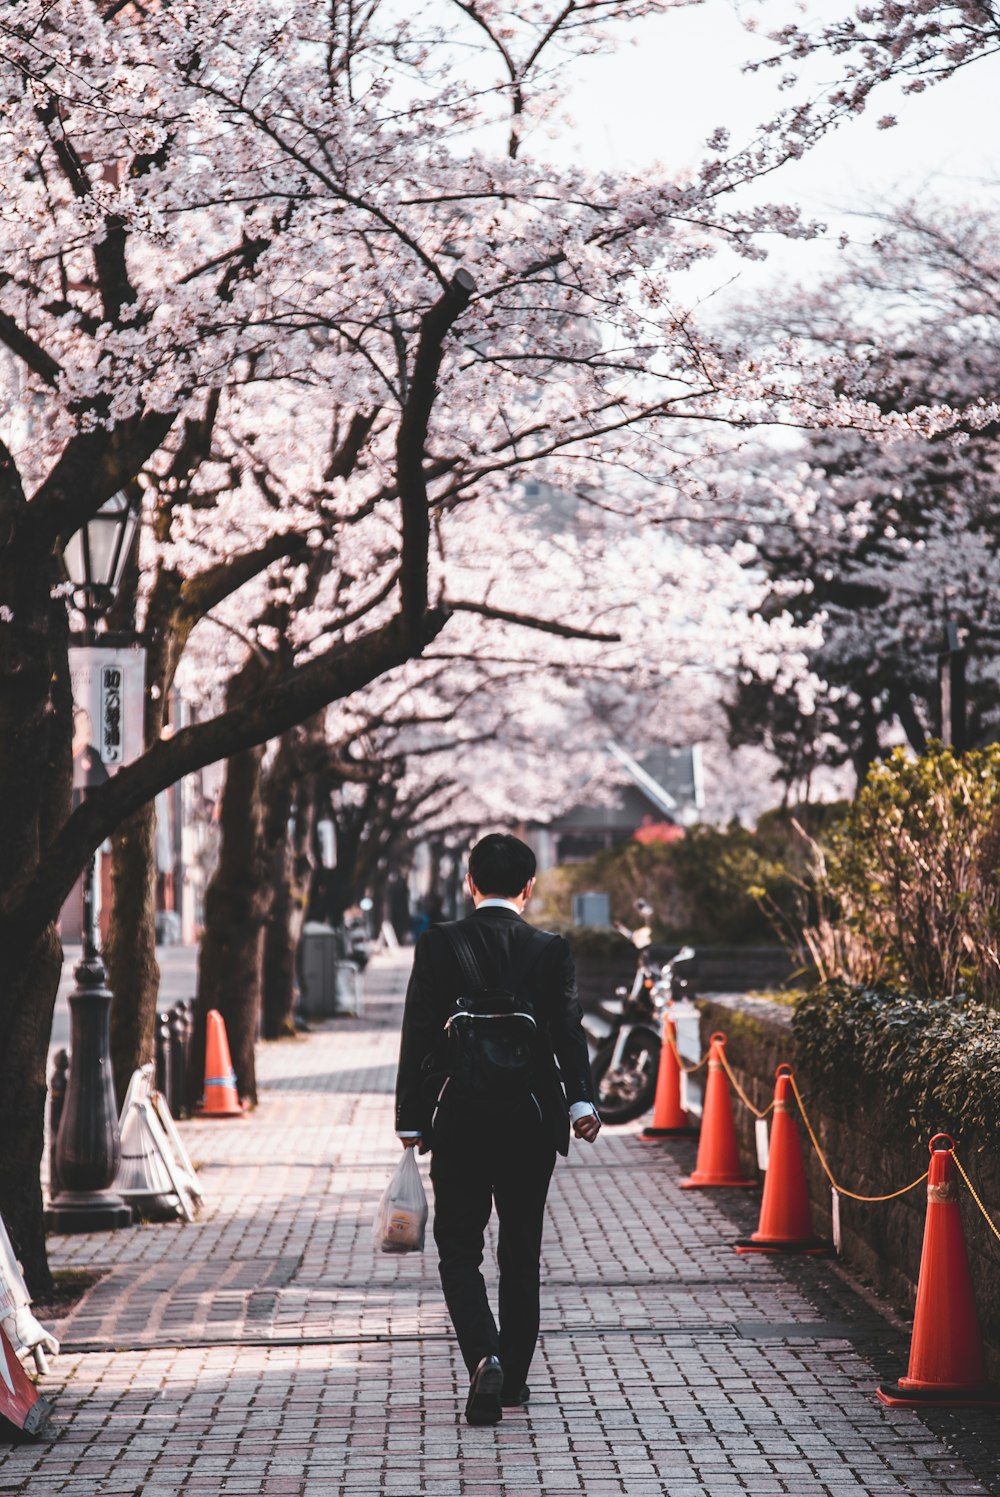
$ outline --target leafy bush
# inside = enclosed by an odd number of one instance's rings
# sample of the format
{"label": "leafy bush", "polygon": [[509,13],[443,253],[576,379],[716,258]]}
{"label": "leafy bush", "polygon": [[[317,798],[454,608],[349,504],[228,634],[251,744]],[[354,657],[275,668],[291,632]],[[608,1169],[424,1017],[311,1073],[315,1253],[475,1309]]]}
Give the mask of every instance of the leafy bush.
{"label": "leafy bush", "polygon": [[995,1132],[1000,1118],[1000,1013],[980,1002],[950,998],[927,998],[884,987],[853,987],[833,982],[808,993],[796,1007],[793,1022],[797,1056],[810,1077],[823,1091],[849,1105],[853,1097],[874,1086],[880,1095],[893,1098],[893,1107],[923,1135],[943,1130],[958,1137],[969,1131]]}
{"label": "leafy bush", "polygon": [[829,975],[904,986],[927,998],[966,992],[985,1001],[1000,1002],[1000,745],[958,756],[936,743],[919,759],[899,750],[871,770],[838,835],[833,838],[827,869],[828,892],[840,908],[846,958]]}
{"label": "leafy bush", "polygon": [[588,926],[574,927],[571,926],[563,931],[576,961],[589,960],[595,962],[617,963],[634,970],[636,957],[635,948],[627,938],[613,928]]}
{"label": "leafy bush", "polygon": [[795,885],[787,866],[790,849],[788,840],[776,834],[774,825],[765,834],[734,825],[724,829],[707,826],[694,826],[685,838],[673,846],[675,877],[687,900],[689,912],[688,938],[698,942],[714,941],[720,944],[774,944],[773,922],[762,911],[757,890],[764,890],[770,903],[784,911],[790,911],[796,900]]}
{"label": "leafy bush", "polygon": [[[755,832],[735,823],[724,829],[702,824],[689,829],[683,838],[667,844],[626,842],[579,864],[564,866],[543,875],[539,882],[537,914],[541,923],[565,926],[571,919],[572,894],[594,889],[610,895],[612,919],[630,927],[638,923],[634,900],[646,898],[654,909],[653,927],[655,939],[669,943],[736,945],[772,945],[775,939],[774,910],[787,921],[809,918],[803,900],[805,848],[793,828],[791,813],[775,811],[762,817]],[[796,813],[816,832],[843,814],[843,807],[806,807]],[[767,914],[762,907],[761,892],[766,896]]]}

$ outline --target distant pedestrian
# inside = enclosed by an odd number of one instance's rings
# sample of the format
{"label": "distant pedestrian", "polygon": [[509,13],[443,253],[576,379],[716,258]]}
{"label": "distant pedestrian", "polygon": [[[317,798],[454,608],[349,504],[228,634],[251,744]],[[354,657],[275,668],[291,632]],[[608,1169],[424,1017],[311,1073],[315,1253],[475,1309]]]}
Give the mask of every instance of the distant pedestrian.
{"label": "distant pedestrian", "polygon": [[72,762],[72,804],[74,811],[89,792],[108,781],[109,773],[102,760],[99,748],[92,743],[93,728],[90,714],[85,708],[75,707],[73,714]]}
{"label": "distant pedestrian", "polygon": [[[404,1012],[396,1095],[396,1128],[404,1146],[430,1149],[435,1208],[434,1227],[443,1291],[471,1382],[465,1412],[469,1424],[498,1423],[503,1409],[528,1402],[527,1376],[538,1336],[540,1259],[545,1201],[557,1151],[567,1155],[571,1122],[576,1136],[592,1143],[600,1131],[572,959],[566,940],[534,929],[521,916],[533,889],[536,864],[531,848],[511,834],[489,834],[471,852],[467,884],[476,912],[462,920],[432,927],[417,940]],[[485,1231],[495,1203],[498,1221],[499,1328],[491,1310],[481,1269]],[[464,1017],[454,1019],[460,999],[467,1001]],[[513,1037],[528,1034],[525,1045]]]}
{"label": "distant pedestrian", "polygon": [[423,900],[418,905],[412,919],[412,933],[415,944],[421,936],[430,926],[429,918]]}

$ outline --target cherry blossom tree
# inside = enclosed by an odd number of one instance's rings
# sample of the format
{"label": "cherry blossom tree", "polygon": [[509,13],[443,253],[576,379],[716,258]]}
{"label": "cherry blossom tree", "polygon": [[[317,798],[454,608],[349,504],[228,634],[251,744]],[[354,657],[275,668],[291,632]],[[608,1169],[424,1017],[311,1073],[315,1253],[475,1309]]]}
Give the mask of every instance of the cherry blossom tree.
{"label": "cherry blossom tree", "polygon": [[[753,651],[757,625],[746,612],[759,595],[733,558],[683,552],[667,535],[636,537],[630,519],[582,508],[563,495],[512,495],[484,534],[467,518],[450,526],[447,583],[465,597],[453,626],[424,656],[339,703],[306,735],[287,735],[267,767],[254,760],[259,802],[242,794],[231,819],[226,807],[247,779],[245,769],[231,762],[221,823],[223,850],[216,888],[228,891],[219,920],[214,895],[207,902],[202,964],[203,1002],[223,1007],[242,1095],[254,1097],[253,1044],[261,1005],[268,1038],[292,1031],[294,924],[301,924],[303,886],[291,894],[297,860],[309,874],[309,829],[321,812],[337,824],[337,869],[324,873],[323,914],[335,921],[365,893],[379,905],[391,870],[405,865],[418,838],[459,840],[492,825],[547,819],[585,795],[616,790],[607,743],[613,736],[634,744],[705,741],[716,779],[715,815],[751,814],[773,801],[774,791],[760,765],[748,777],[749,750],[735,771],[724,748],[718,676]],[[542,622],[540,603],[528,629],[515,606],[541,584],[558,600],[561,617]],[[789,651],[794,642],[787,630],[769,629],[768,652]],[[206,985],[206,955],[217,943],[222,956]],[[255,907],[258,918],[237,917],[236,905]],[[264,828],[269,821],[281,838],[276,845]]]}
{"label": "cherry blossom tree", "polygon": [[[559,61],[612,45],[641,17],[670,10],[669,0],[441,1],[428,5],[319,8],[302,0],[149,7],[117,0],[26,0],[0,24],[0,151],[7,264],[0,281],[5,417],[0,435],[0,759],[5,787],[0,864],[1,1205],[36,1290],[47,1282],[39,1189],[45,1050],[61,957],[52,921],[94,847],[119,828],[117,889],[137,888],[148,931],[149,886],[129,878],[130,856],[148,861],[150,798],[188,772],[226,756],[259,775],[259,747],[432,649],[445,661],[465,615],[508,629],[588,627],[530,577],[522,591],[495,561],[479,567],[462,527],[475,514],[482,534],[506,519],[505,496],[526,475],[647,531],[673,519],[690,429],[773,418],[787,374],[778,362],[769,374],[697,328],[684,303],[683,274],[722,245],[756,257],[762,232],[811,233],[793,209],[743,201],[739,189],[799,154],[812,136],[803,115],[788,116],[745,149],[714,136],[700,165],[680,179],[657,168],[637,177],[553,164],[542,131],[558,131]],[[141,496],[147,523],[138,578],[121,605],[151,637],[145,752],[70,814],[70,701],[62,547],[110,495]],[[203,634],[200,720],[167,736],[160,730],[168,686]],[[140,973],[136,1021],[122,1025],[120,1057],[143,1054],[156,971],[149,945],[131,964]],[[820,409],[803,383],[787,406],[793,418]],[[854,391],[824,419],[842,425],[859,411]],[[111,964],[123,992],[130,958],[112,941]],[[760,655],[773,654],[773,630],[762,630]]]}
{"label": "cherry blossom tree", "polygon": [[[685,551],[670,539],[645,536],[640,546],[624,532],[616,549],[603,527],[602,566],[575,583],[593,618],[616,624],[620,637],[602,644],[547,635],[544,642],[504,622],[469,619],[464,637],[442,637],[424,657],[331,712],[343,733],[354,735],[366,758],[391,764],[391,789],[399,804],[419,806],[419,818],[409,818],[405,836],[468,838],[488,828],[549,819],[583,799],[613,797],[619,790],[619,772],[607,746],[612,739],[638,749],[660,743],[703,744],[711,777],[709,815],[721,821],[741,813],[749,821],[774,801],[774,760],[747,749],[736,756],[726,747],[721,698],[739,660],[752,658],[762,671],[770,659],[788,660],[793,673],[806,668],[799,632],[778,620],[764,630],[749,614],[764,594],[732,557]],[[379,890],[359,876],[351,881],[348,900]],[[347,789],[352,815],[366,795]],[[570,568],[562,587],[572,587]]]}
{"label": "cherry blossom tree", "polygon": [[850,762],[859,780],[886,745],[902,739],[919,753],[940,729],[937,661],[948,622],[960,627],[969,648],[969,730],[972,741],[991,741],[1000,727],[1000,684],[997,521],[1000,424],[986,415],[992,402],[997,331],[996,219],[981,210],[910,206],[886,215],[871,251],[857,256],[835,283],[770,311],[802,345],[804,364],[831,353],[836,367],[850,368],[853,387],[886,418],[869,431],[823,431],[784,451],[752,454],[742,486],[749,531],[756,539],[755,564],[763,563],[772,582],[763,609],[785,608],[802,626],[819,626],[819,637],[807,651],[808,669],[797,683],[767,683],[749,667],[732,711],[736,741],[769,736],[791,779],[823,763]]}
{"label": "cherry blossom tree", "polygon": [[[304,732],[286,734],[266,770],[259,750],[230,762],[222,814],[223,850],[220,873],[208,900],[200,1003],[223,1008],[242,1095],[255,1097],[253,1043],[261,1011],[267,1038],[292,1033],[293,961],[310,869],[310,829],[316,818],[316,786],[338,827],[334,919],[366,892],[380,904],[390,868],[404,864],[416,838],[464,842],[484,827],[550,818],[582,797],[615,792],[608,737],[643,746],[656,742],[707,743],[717,819],[739,814],[751,820],[774,800],[773,760],[748,748],[735,757],[724,747],[720,678],[752,658],[761,671],[805,669],[801,633],[783,616],[764,626],[751,610],[762,594],[727,550],[684,550],[663,530],[636,535],[631,511],[598,508],[532,485],[529,492],[491,498],[486,511],[494,522],[481,529],[483,510],[455,512],[436,559],[440,587],[461,592],[455,626],[422,657],[350,697]],[[517,609],[542,584],[558,603],[559,618]]]}
{"label": "cherry blossom tree", "polygon": [[[752,27],[762,26],[776,49],[751,67],[781,70],[783,88],[812,81],[821,63],[826,81],[814,85],[811,99],[798,98],[773,127],[794,132],[803,150],[833,126],[878,102],[879,92],[890,79],[900,81],[905,93],[914,94],[954,77],[972,63],[995,55],[1000,49],[1000,18],[993,0],[879,0],[831,8],[819,0],[799,6],[801,19],[788,20],[788,7],[773,0],[761,0],[761,15],[749,17]],[[883,129],[896,125],[896,117],[886,114],[878,122]],[[833,79],[828,78],[830,58],[837,60]]]}

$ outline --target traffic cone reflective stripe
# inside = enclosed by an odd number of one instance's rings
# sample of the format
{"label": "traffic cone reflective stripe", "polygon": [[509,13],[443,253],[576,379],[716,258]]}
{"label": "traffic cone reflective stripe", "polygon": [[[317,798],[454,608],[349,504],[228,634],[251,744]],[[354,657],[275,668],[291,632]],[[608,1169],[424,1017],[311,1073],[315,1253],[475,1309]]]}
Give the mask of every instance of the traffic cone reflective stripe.
{"label": "traffic cone reflective stripe", "polygon": [[213,1009],[208,1012],[206,1023],[206,1056],[203,1100],[195,1113],[200,1117],[241,1117],[246,1115],[237,1095],[235,1072],[231,1060],[225,1026],[221,1013]]}
{"label": "traffic cone reflective stripe", "polygon": [[652,1124],[643,1130],[641,1137],[647,1139],[669,1136],[692,1136],[697,1134],[697,1128],[692,1126],[689,1116],[681,1104],[681,1072],[677,1057],[676,1042],[676,1027],[668,1009],[664,1016],[662,1042],[660,1052]]}
{"label": "traffic cone reflective stripe", "polygon": [[681,1188],[714,1187],[755,1187],[758,1181],[746,1177],[740,1159],[728,1083],[722,1060],[726,1036],[718,1032],[711,1036],[706,1086],[698,1151],[695,1169],[687,1180],[681,1182]]}
{"label": "traffic cone reflective stripe", "polygon": [[816,1237],[812,1230],[811,1213],[800,1140],[794,1113],[794,1096],[791,1067],[783,1064],[777,1068],[768,1164],[765,1178],[758,1229],[751,1237],[737,1241],[736,1251],[742,1254],[756,1252],[792,1252],[818,1254],[830,1251],[833,1245]]}
{"label": "traffic cone reflective stripe", "polygon": [[916,1407],[933,1404],[1000,1407],[1000,1389],[987,1385],[984,1356],[961,1218],[952,1138],[940,1133],[930,1140],[931,1158],[927,1190],[927,1210],[908,1371],[896,1384],[880,1385],[876,1391],[882,1403]]}

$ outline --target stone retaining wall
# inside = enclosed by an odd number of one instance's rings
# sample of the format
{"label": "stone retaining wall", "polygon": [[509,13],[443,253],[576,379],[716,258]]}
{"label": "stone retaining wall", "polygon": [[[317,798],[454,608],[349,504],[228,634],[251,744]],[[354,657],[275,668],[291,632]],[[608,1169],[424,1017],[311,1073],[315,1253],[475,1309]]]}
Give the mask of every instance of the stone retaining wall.
{"label": "stone retaining wall", "polygon": [[[789,1007],[736,994],[718,994],[699,1000],[703,1052],[714,1030],[727,1034],[726,1054],[743,1090],[759,1109],[772,1100],[776,1067],[785,1061],[795,1068],[798,1086],[832,1173],[841,1186],[862,1195],[886,1194],[915,1179],[928,1167],[928,1139],[915,1131],[908,1118],[894,1111],[892,1100],[876,1093],[858,1110],[844,1099],[817,1093],[811,1088],[808,1074],[797,1066]],[[921,1255],[926,1209],[926,1188],[922,1185],[893,1201],[865,1203],[840,1198],[841,1257],[854,1273],[892,1301],[899,1311],[912,1317]],[[960,1182],[961,1213],[991,1378],[1000,1383],[1000,1244],[990,1231],[965,1185]],[[969,1137],[957,1140],[957,1153],[986,1208],[1000,1221],[1000,1165],[994,1140]],[[804,1128],[800,1128],[815,1229],[823,1237],[831,1234],[831,1187]],[[734,1096],[734,1113],[741,1150],[748,1168],[756,1166],[753,1114]]]}

